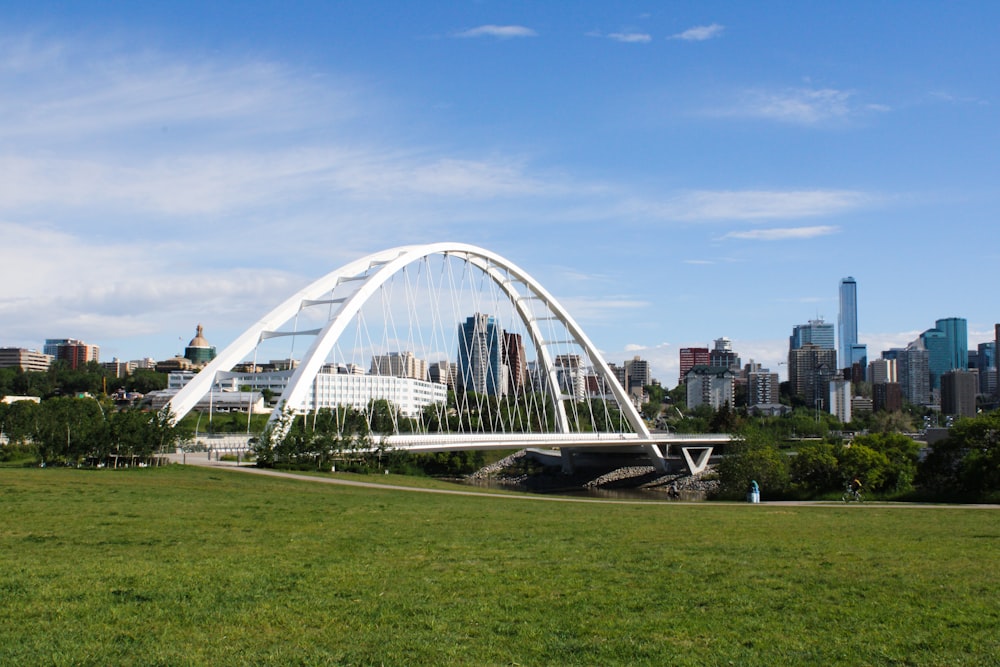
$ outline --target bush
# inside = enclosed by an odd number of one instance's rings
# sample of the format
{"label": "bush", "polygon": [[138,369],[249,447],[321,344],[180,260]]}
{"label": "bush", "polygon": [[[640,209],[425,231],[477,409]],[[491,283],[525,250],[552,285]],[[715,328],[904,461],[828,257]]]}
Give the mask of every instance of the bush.
{"label": "bush", "polygon": [[741,499],[745,496],[752,480],[757,481],[763,494],[784,495],[790,487],[789,467],[787,457],[757,429],[750,427],[738,434],[737,439],[730,448],[730,453],[722,459],[717,468],[720,485],[717,495],[722,498]]}
{"label": "bush", "polygon": [[973,418],[960,420],[951,428],[948,438],[935,444],[930,453],[919,466],[918,481],[927,491],[943,497],[985,501],[1000,497],[1000,411],[995,411]]}
{"label": "bush", "polygon": [[842,485],[842,475],[839,462],[836,455],[838,447],[828,443],[817,443],[802,445],[798,450],[797,455],[791,458],[790,469],[792,484],[796,490],[810,496],[818,495],[839,489]]}

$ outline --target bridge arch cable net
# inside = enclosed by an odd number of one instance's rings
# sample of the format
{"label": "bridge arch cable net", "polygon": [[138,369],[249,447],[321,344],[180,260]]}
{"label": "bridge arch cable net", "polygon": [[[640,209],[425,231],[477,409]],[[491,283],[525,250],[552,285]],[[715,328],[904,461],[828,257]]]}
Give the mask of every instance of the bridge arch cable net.
{"label": "bridge arch cable net", "polygon": [[[492,251],[458,242],[394,247],[363,257],[328,274],[288,298],[240,335],[169,401],[171,417],[180,419],[206,396],[225,387],[258,386],[265,378],[281,391],[271,423],[285,410],[306,416],[328,408],[342,416],[348,407],[366,415],[373,433],[431,438],[440,432],[498,438],[524,434],[606,433],[642,441],[651,438],[642,418],[596,348],[570,314],[532,276]],[[258,360],[287,359],[286,367],[259,372]],[[292,359],[299,338],[312,339],[300,359]],[[374,415],[379,397],[390,414]],[[290,338],[292,348],[279,347]]]}

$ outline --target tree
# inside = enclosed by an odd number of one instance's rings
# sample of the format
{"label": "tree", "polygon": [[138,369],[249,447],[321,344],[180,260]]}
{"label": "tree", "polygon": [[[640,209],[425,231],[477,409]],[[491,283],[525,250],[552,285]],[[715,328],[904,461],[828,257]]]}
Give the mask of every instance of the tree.
{"label": "tree", "polygon": [[370,430],[375,433],[384,434],[390,434],[395,432],[398,418],[398,413],[394,406],[387,400],[383,399],[373,399],[369,404],[368,408],[370,423]]}
{"label": "tree", "polygon": [[838,463],[844,480],[848,482],[854,479],[860,480],[866,488],[877,491],[885,488],[890,464],[886,455],[863,444],[854,443],[848,447],[842,447],[837,450]]}
{"label": "tree", "polygon": [[0,404],[0,429],[7,437],[11,443],[24,444],[30,442],[36,430],[41,408],[40,404],[29,400],[23,400],[8,404]]}
{"label": "tree", "polygon": [[38,454],[42,462],[62,460],[71,463],[78,463],[94,449],[100,447],[107,442],[107,422],[102,408],[96,400],[88,398],[81,399],[65,397],[57,397],[43,401],[40,406],[36,428],[32,438],[37,448]]}
{"label": "tree", "polygon": [[868,447],[886,457],[886,464],[882,472],[881,490],[904,492],[911,491],[916,474],[919,455],[919,445],[910,438],[898,433],[879,433],[860,436],[854,439],[851,447],[860,446]]}
{"label": "tree", "polygon": [[159,373],[153,370],[145,369],[137,369],[136,371],[121,380],[120,384],[127,390],[144,394],[159,390],[166,389],[168,382],[168,374],[164,373]]}
{"label": "tree", "polygon": [[884,410],[873,413],[870,419],[870,429],[875,432],[883,433],[904,432],[912,432],[914,429],[913,420],[911,415],[900,411],[890,412]]}
{"label": "tree", "polygon": [[797,453],[790,461],[790,470],[792,483],[797,488],[809,494],[820,494],[838,489],[842,484],[841,476],[835,446],[829,443],[808,443],[799,447]]}
{"label": "tree", "polygon": [[709,431],[713,433],[730,433],[738,430],[740,423],[739,415],[732,410],[728,402],[725,402],[712,416],[709,423]]}
{"label": "tree", "polygon": [[1000,409],[972,418],[961,419],[950,429],[948,438],[935,444],[919,467],[918,481],[927,489],[935,493],[981,500],[996,499],[1000,494]]}
{"label": "tree", "polygon": [[790,481],[787,457],[769,440],[764,432],[754,427],[744,427],[730,446],[727,454],[720,462],[717,467],[720,483],[719,496],[729,498],[744,498],[751,481],[755,480],[765,492],[780,494],[788,489]]}
{"label": "tree", "polygon": [[249,447],[255,458],[257,467],[273,467],[278,461],[286,461],[289,453],[286,448],[285,444],[289,439],[289,435],[296,424],[295,416],[290,409],[286,408],[279,415],[275,422],[269,422],[260,434],[251,440]]}
{"label": "tree", "polygon": [[105,460],[113,451],[116,456],[130,458],[147,459],[159,452],[169,451],[175,448],[180,438],[180,433],[170,420],[169,415],[161,412],[148,412],[134,408],[113,412],[108,416],[109,428],[109,438],[99,446],[95,446],[88,455]]}

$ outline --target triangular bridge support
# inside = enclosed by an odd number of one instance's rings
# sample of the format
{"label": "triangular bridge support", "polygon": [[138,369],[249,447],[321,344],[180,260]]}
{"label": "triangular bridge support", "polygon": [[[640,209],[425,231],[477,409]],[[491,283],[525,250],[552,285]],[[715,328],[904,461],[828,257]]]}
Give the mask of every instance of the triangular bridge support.
{"label": "triangular bridge support", "polygon": [[[711,456],[714,450],[714,446],[680,446],[681,451],[689,470],[690,474],[694,475],[702,472],[707,468]],[[693,458],[692,453],[696,454],[697,458]]]}

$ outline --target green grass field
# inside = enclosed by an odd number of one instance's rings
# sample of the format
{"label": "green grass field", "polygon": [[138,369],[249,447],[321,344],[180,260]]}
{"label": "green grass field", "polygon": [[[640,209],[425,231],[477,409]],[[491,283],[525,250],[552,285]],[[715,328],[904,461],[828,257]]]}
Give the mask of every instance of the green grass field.
{"label": "green grass field", "polygon": [[1000,665],[1000,510],[961,508],[567,503],[343,487],[219,470],[177,467],[120,471],[0,469],[0,665],[642,665]]}

